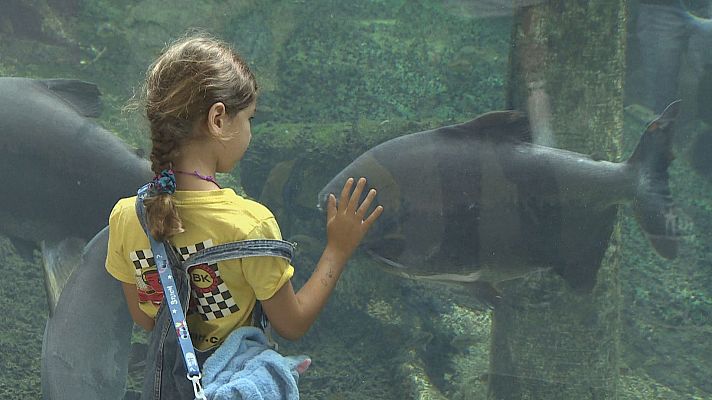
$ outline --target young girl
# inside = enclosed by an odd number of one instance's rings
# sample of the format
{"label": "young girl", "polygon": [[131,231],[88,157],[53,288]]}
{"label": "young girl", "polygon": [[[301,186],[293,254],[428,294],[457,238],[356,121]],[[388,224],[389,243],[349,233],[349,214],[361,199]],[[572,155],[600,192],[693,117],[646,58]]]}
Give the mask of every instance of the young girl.
{"label": "young girl", "polygon": [[[281,235],[274,217],[263,205],[239,196],[231,189],[223,189],[214,178],[216,172],[229,172],[243,156],[251,138],[250,122],[256,110],[257,84],[246,63],[224,43],[205,35],[185,38],[170,45],[148,69],[145,86],[146,111],[152,138],[151,163],[161,190],[145,200],[147,222],[152,236],[158,240],[168,240],[184,259],[200,249],[224,243],[248,239],[280,239]],[[249,324],[257,299],[276,332],[285,339],[296,340],[306,333],[325,304],[352,253],[383,209],[379,205],[370,215],[366,214],[376,194],[372,189],[359,204],[366,181],[362,178],[355,182],[349,178],[340,194],[338,206],[334,195],[330,196],[327,213],[327,245],[310,279],[296,294],[290,280],[295,269],[284,259],[273,257],[256,257],[199,265],[187,271],[191,282],[191,305],[188,311],[187,321],[200,364],[236,329]],[[110,274],[122,282],[130,314],[135,322],[147,330],[153,329],[163,296],[163,290],[154,264],[148,239],[137,218],[134,197],[120,200],[111,212],[109,224],[110,234],[106,267]],[[185,377],[185,369],[176,344],[163,346],[176,333],[169,324],[153,333],[143,393],[145,398],[192,398],[191,384]]]}

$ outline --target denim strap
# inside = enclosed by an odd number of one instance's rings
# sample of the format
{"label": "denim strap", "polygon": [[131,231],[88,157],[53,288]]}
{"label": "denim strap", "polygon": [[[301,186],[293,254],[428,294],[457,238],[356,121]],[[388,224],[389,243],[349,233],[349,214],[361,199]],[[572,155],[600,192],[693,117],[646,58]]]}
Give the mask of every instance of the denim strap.
{"label": "denim strap", "polygon": [[[222,244],[203,249],[189,256],[181,265],[187,270],[190,267],[202,264],[210,264],[226,260],[262,256],[269,256],[282,258],[290,262],[293,256],[295,244],[283,240],[273,239],[255,239],[253,240],[244,240]],[[260,301],[258,300],[255,305],[253,312],[253,325],[262,329],[270,339],[270,341],[276,349],[276,343],[271,340],[271,332],[268,319],[262,308]]]}
{"label": "denim strap", "polygon": [[201,264],[210,264],[226,260],[260,256],[269,256],[282,258],[290,262],[293,256],[295,245],[287,241],[274,239],[255,239],[253,240],[245,240],[221,244],[203,249],[189,256],[182,264],[186,269],[193,266]]}

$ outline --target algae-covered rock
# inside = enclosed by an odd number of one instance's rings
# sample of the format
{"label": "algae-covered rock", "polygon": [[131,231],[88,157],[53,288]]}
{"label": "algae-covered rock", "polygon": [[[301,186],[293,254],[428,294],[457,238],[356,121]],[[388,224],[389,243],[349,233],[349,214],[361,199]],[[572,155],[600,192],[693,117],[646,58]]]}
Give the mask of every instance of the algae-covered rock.
{"label": "algae-covered rock", "polygon": [[0,235],[0,263],[3,277],[0,281],[0,309],[4,310],[0,323],[0,346],[3,350],[3,355],[0,359],[0,367],[5,372],[0,380],[0,398],[40,398],[40,355],[45,322],[47,317],[47,300],[45,294],[42,267],[39,257],[33,257],[31,247],[26,247],[24,257],[19,255],[17,249],[7,237]]}

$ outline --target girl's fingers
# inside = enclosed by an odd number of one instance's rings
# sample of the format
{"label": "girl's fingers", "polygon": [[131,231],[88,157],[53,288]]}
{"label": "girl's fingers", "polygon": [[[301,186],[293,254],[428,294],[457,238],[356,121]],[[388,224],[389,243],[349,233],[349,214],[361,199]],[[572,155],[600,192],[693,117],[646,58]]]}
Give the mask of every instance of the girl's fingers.
{"label": "girl's fingers", "polygon": [[349,198],[349,194],[350,194],[354,179],[352,178],[348,178],[344,186],[340,195],[339,206],[340,210],[341,209],[345,206],[344,205],[348,204]]}
{"label": "girl's fingers", "polygon": [[366,229],[369,229],[372,224],[377,220],[382,213],[384,208],[383,207],[383,206],[378,205],[375,210],[364,220],[363,225]]}
{"label": "girl's fingers", "polygon": [[335,215],[337,210],[336,207],[336,197],[332,194],[330,193],[327,200],[327,221],[330,221]]}
{"label": "girl's fingers", "polygon": [[366,178],[360,178],[357,183],[356,187],[351,195],[348,205],[348,208],[344,211],[351,210],[357,210],[357,205],[361,195],[366,183]]}
{"label": "girl's fingers", "polygon": [[372,203],[376,195],[376,191],[375,189],[371,189],[368,193],[366,197],[357,210],[356,213],[359,217],[363,218],[363,217],[368,209]]}
{"label": "girl's fingers", "polygon": [[[361,221],[362,227],[367,229],[379,218],[383,211],[383,207],[379,205],[375,209],[365,220],[364,217],[377,195],[377,191],[374,189],[369,190],[363,202],[359,203],[362,193],[367,183],[366,179],[362,177],[356,183],[354,188],[354,178],[348,178],[340,195],[340,199],[337,206],[336,199],[332,193],[328,200],[327,215],[330,219],[338,213],[342,213],[357,216]],[[350,191],[353,187],[353,192]]]}

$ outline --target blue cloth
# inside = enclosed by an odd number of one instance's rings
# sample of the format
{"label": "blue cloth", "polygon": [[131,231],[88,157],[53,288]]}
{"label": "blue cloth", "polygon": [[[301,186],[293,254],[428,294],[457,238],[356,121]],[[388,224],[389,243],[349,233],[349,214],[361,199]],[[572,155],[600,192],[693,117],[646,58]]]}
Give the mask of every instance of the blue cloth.
{"label": "blue cloth", "polygon": [[299,376],[298,367],[309,359],[305,356],[283,356],[270,348],[268,339],[262,331],[255,327],[241,327],[230,334],[226,340],[206,361],[203,367],[203,374],[202,383],[207,400],[299,400],[299,395],[297,384]]}

